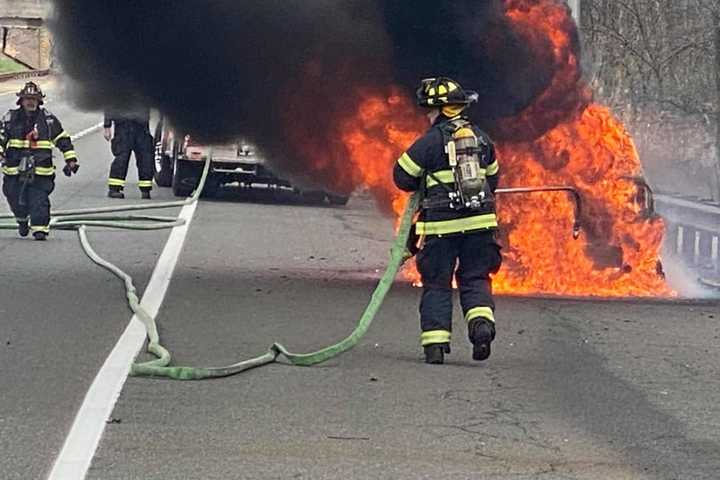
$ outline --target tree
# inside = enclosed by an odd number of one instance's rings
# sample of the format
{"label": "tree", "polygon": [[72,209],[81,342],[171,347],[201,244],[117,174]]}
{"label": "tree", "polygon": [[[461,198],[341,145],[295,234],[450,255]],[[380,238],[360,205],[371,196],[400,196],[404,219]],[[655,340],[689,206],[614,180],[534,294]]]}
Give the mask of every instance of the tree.
{"label": "tree", "polygon": [[583,0],[583,33],[590,79],[601,101],[610,105],[626,122],[636,138],[649,177],[662,189],[670,190],[679,188],[686,193],[720,197],[720,74],[720,7],[717,0]]}

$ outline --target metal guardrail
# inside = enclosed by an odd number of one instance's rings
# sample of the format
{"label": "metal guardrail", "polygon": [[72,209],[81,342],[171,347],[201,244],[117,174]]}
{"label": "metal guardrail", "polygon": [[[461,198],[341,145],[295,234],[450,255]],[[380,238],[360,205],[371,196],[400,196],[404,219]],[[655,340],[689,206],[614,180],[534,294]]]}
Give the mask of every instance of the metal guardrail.
{"label": "metal guardrail", "polygon": [[711,287],[720,277],[720,204],[686,197],[663,194],[654,194],[655,211],[662,216],[666,222],[666,251],[682,259],[686,265],[697,271],[705,282],[710,282]]}
{"label": "metal guardrail", "polygon": [[40,77],[49,75],[53,71],[49,69],[43,70],[29,70],[25,71],[2,74],[0,74],[0,82],[8,80],[16,80],[20,79]]}

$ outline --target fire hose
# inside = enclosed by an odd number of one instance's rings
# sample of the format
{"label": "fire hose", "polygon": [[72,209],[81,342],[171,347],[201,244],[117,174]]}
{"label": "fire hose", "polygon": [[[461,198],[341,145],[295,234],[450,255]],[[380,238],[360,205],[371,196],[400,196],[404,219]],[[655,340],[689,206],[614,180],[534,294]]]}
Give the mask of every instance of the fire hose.
{"label": "fire hose", "polygon": [[[265,354],[227,366],[219,367],[205,367],[171,366],[172,357],[169,351],[161,344],[156,321],[141,305],[132,277],[115,265],[99,256],[91,246],[86,232],[89,227],[99,227],[130,230],[161,230],[183,225],[185,220],[175,217],[129,214],[129,212],[179,207],[197,202],[208,175],[210,166],[209,154],[199,184],[191,197],[185,200],[159,203],[85,209],[52,211],[50,228],[58,230],[76,230],[84,252],[93,262],[117,276],[124,284],[129,308],[145,326],[147,335],[147,351],[157,357],[153,360],[132,365],[130,374],[134,376],[164,377],[179,380],[196,380],[231,376],[256,367],[276,362],[282,358],[297,366],[310,366],[324,362],[354,347],[369,329],[402,264],[407,260],[406,245],[415,214],[420,204],[420,193],[413,194],[409,199],[390,252],[390,260],[354,330],[344,339],[335,344],[311,353],[293,353],[279,343],[273,343]],[[576,205],[576,215],[573,234],[576,239],[580,229],[579,218],[581,200],[577,191],[570,187],[535,187],[523,188],[498,189],[497,193],[511,194],[544,191],[568,191],[574,194]],[[11,219],[13,215],[0,215],[0,229],[16,229],[17,225],[1,221]],[[124,215],[106,215],[120,213]]]}

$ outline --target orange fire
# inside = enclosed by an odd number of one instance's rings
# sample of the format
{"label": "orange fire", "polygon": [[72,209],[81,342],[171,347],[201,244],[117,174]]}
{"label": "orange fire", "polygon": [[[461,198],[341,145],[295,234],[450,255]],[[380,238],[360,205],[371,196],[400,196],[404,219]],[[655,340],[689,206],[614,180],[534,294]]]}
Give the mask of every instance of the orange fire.
{"label": "orange fire", "polygon": [[[543,186],[573,186],[583,197],[582,233],[579,239],[573,239],[574,205],[564,192],[498,196],[498,212],[501,225],[498,236],[504,249],[504,263],[494,282],[496,292],[511,294],[545,294],[613,297],[674,295],[665,284],[658,260],[665,227],[659,218],[647,218],[637,200],[638,190],[632,178],[642,174],[639,158],[631,136],[608,109],[591,101],[591,93],[581,80],[578,61],[571,47],[575,28],[566,6],[554,0],[506,0],[506,14],[513,28],[534,48],[545,49],[537,55],[551,55],[555,74],[547,88],[520,115],[501,121],[497,127],[503,138],[515,139],[496,144],[502,173],[500,187]],[[311,127],[293,124],[290,134],[300,153],[320,177],[334,179],[337,188],[350,188],[361,185],[373,193],[382,209],[397,216],[404,210],[407,195],[395,188],[392,179],[392,168],[399,155],[428,128],[427,122],[411,100],[397,87],[357,89],[349,94],[351,108],[344,107],[333,119],[330,145],[317,143],[311,134]],[[307,89],[310,93],[323,73],[319,65],[309,65]],[[405,272],[408,280],[418,280],[418,273],[412,268]],[[328,155],[318,158],[317,151],[328,151]],[[297,118],[291,108],[287,119]],[[556,125],[549,131],[545,125]]]}

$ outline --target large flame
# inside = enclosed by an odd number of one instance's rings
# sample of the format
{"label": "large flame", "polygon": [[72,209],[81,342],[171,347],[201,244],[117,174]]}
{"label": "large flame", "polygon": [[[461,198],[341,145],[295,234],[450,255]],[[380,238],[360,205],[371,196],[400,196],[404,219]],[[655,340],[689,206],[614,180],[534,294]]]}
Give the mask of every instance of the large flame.
{"label": "large flame", "polygon": [[[637,201],[638,191],[632,178],[642,174],[641,164],[632,139],[623,126],[607,108],[592,102],[590,92],[580,79],[579,62],[570,47],[575,30],[566,6],[554,0],[506,0],[506,15],[520,34],[539,49],[549,46],[556,72],[549,85],[528,108],[515,117],[501,121],[497,127],[501,138],[510,139],[496,144],[502,174],[500,187],[563,185],[575,187],[583,197],[582,233],[579,239],[573,239],[574,204],[564,193],[539,193],[498,197],[500,243],[504,248],[504,264],[494,283],[496,292],[518,294],[549,294],[587,296],[653,296],[674,294],[665,284],[659,262],[664,226],[659,218],[647,218]],[[330,158],[341,158],[344,169],[353,173],[343,181],[366,187],[375,195],[381,208],[399,214],[403,211],[407,196],[394,187],[391,172],[397,156],[428,128],[427,122],[413,104],[397,87],[358,89],[351,94],[353,108],[342,110],[333,124],[337,141],[330,148]],[[297,133],[304,138],[298,144],[300,149],[315,150],[305,133]],[[328,169],[328,159],[315,166],[319,172]],[[411,269],[407,274],[410,279],[417,280],[417,272]]]}

